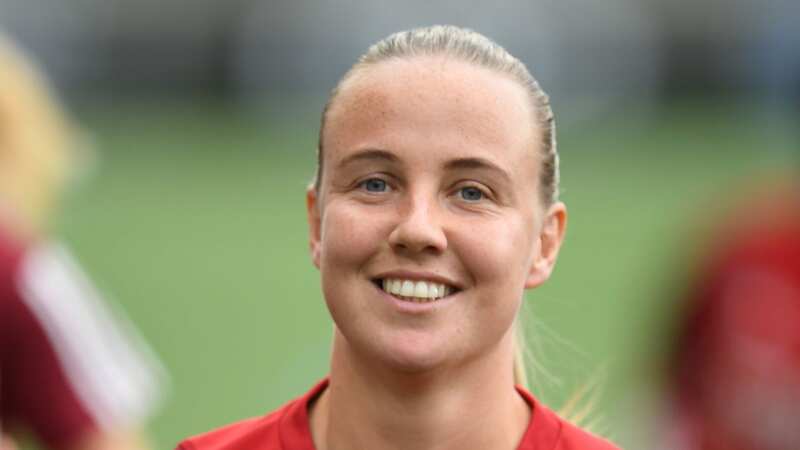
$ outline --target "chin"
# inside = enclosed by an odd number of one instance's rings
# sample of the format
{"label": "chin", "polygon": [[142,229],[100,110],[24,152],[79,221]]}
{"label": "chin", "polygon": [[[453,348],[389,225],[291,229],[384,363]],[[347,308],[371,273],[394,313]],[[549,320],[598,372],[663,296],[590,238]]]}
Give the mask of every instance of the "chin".
{"label": "chin", "polygon": [[418,373],[424,373],[432,371],[442,366],[446,363],[446,359],[437,357],[439,355],[433,355],[414,353],[402,353],[398,352],[390,355],[384,355],[384,360],[388,367],[398,372],[411,374]]}
{"label": "chin", "polygon": [[453,351],[441,342],[424,333],[414,332],[403,332],[399,333],[389,333],[380,339],[372,339],[365,343],[369,348],[368,352],[372,355],[371,357],[380,362],[390,369],[402,373],[412,374],[429,372],[445,365],[453,358]]}

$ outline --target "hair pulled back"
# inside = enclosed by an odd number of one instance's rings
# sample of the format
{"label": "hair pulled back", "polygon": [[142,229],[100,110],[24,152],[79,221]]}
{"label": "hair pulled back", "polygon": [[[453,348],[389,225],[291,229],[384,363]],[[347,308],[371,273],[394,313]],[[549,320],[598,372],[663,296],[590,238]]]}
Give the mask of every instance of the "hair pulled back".
{"label": "hair pulled back", "polygon": [[393,59],[408,59],[418,56],[445,56],[504,74],[518,82],[528,93],[535,116],[534,120],[541,130],[541,144],[531,150],[541,152],[540,192],[543,204],[549,205],[558,201],[559,191],[559,161],[556,144],[555,122],[548,95],[544,92],[522,62],[510,54],[502,47],[485,36],[468,29],[446,25],[439,25],[394,33],[371,46],[346,73],[332,91],[322,113],[318,145],[318,163],[313,185],[315,189],[319,188],[323,170],[324,141],[323,137],[329,111],[344,83],[356,73],[368,67]]}

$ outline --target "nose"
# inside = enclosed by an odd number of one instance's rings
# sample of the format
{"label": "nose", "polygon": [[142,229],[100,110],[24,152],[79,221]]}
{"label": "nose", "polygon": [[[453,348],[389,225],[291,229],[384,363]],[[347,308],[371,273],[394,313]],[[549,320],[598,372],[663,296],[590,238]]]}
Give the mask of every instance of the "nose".
{"label": "nose", "polygon": [[441,223],[436,201],[420,195],[407,198],[406,207],[400,208],[398,220],[389,237],[389,244],[397,251],[416,254],[423,253],[437,254],[443,252],[447,247],[447,239]]}

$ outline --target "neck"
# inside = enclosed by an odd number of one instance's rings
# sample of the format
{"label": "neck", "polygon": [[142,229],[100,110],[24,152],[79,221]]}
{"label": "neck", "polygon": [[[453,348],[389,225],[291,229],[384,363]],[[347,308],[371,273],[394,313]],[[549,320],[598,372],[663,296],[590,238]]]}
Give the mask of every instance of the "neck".
{"label": "neck", "polygon": [[35,240],[38,234],[37,230],[29,221],[25,220],[22,213],[16,209],[2,198],[0,198],[0,223],[4,232],[8,233],[16,240],[27,242]]}
{"label": "neck", "polygon": [[[318,450],[336,450],[363,448],[386,450],[399,449],[438,450],[460,449],[515,449],[527,428],[531,409],[515,390],[513,379],[513,345],[510,332],[490,353],[453,369],[441,369],[412,373],[399,371],[380,364],[365,362],[337,330],[335,335],[329,386],[312,408],[310,422],[315,445]],[[508,368],[501,372],[498,367]]]}

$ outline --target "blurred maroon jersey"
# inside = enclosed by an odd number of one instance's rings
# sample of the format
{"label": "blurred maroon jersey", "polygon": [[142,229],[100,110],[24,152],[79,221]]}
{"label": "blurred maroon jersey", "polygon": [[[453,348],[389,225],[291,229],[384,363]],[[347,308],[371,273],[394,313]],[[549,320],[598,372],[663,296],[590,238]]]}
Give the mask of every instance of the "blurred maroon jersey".
{"label": "blurred maroon jersey", "polygon": [[68,449],[88,433],[97,430],[138,424],[151,411],[157,396],[158,366],[138,341],[138,337],[119,315],[113,314],[63,247],[50,243],[30,245],[14,240],[0,228],[0,421],[4,432],[22,429],[31,431],[51,449]]}

